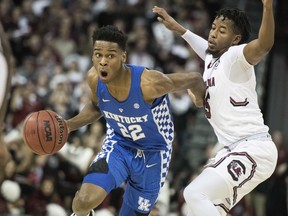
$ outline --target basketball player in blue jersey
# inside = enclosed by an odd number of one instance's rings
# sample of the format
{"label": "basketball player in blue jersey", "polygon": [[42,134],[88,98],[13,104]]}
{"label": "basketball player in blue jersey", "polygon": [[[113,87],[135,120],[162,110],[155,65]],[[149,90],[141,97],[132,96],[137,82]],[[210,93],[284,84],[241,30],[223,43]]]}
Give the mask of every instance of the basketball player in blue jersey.
{"label": "basketball player in blue jersey", "polygon": [[188,89],[193,96],[195,105],[202,107],[205,91],[205,86],[201,74],[196,72],[171,74],[167,75],[155,70],[149,70],[142,66],[130,65],[125,64],[127,56],[125,51],[127,36],[113,26],[104,26],[93,33],[93,65],[88,74],[88,83],[92,93],[91,100],[78,115],[66,121],[70,132],[93,122],[103,116],[107,123],[106,137],[101,151],[96,157],[90,166],[80,189],[76,194],[72,205],[73,215],[80,216],[93,215],[92,209],[97,207],[102,202],[109,192],[124,183],[127,183],[119,216],[148,216],[156,201],[160,190],[166,178],[171,157],[174,129],[169,100],[166,93]]}
{"label": "basketball player in blue jersey", "polygon": [[262,0],[263,6],[263,13],[258,38],[246,43],[249,38],[250,25],[245,13],[235,8],[224,8],[217,13],[209,33],[208,41],[186,29],[178,23],[162,8],[154,7],[153,12],[159,15],[158,20],[169,29],[182,36],[205,62],[205,68],[203,76],[206,85],[205,112],[207,118],[214,130],[219,142],[223,146],[206,166],[202,173],[185,188],[184,197],[189,207],[189,216],[215,216],[226,215],[244,196],[250,192],[259,184],[271,176],[275,169],[277,158],[277,149],[270,136],[269,129],[264,123],[263,117],[257,101],[256,82],[254,67],[267,54],[274,44],[274,27],[273,0]]}
{"label": "basketball player in blue jersey", "polygon": [[0,83],[0,171],[1,169],[0,176],[0,183],[3,181],[4,177],[4,168],[10,157],[6,145],[3,140],[3,135],[2,131],[4,127],[4,120],[6,112],[9,93],[9,90],[11,81],[10,64],[11,52],[8,38],[4,31],[2,24],[0,22],[0,72],[1,76]]}

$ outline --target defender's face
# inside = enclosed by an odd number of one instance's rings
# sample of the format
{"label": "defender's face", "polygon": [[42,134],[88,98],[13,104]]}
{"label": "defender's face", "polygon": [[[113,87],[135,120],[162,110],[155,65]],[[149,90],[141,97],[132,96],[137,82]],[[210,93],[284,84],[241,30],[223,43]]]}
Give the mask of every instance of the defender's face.
{"label": "defender's face", "polygon": [[121,72],[123,63],[125,62],[126,58],[126,53],[119,47],[117,43],[105,41],[95,41],[94,46],[92,59],[94,68],[96,69],[101,80],[105,83],[115,80],[115,77]]}
{"label": "defender's face", "polygon": [[218,57],[228,50],[230,46],[231,46],[238,43],[237,39],[239,38],[239,35],[235,35],[232,28],[233,26],[233,21],[226,18],[224,20],[222,16],[221,16],[217,18],[216,18],[212,24],[211,31],[210,29],[208,40],[208,47],[207,52],[211,54],[215,57]]}

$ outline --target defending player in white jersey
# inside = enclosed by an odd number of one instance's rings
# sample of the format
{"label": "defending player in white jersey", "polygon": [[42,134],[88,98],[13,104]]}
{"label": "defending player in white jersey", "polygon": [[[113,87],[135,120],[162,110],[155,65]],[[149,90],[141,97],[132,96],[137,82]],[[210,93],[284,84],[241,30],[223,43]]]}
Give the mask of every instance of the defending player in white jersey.
{"label": "defending player in white jersey", "polygon": [[275,168],[277,159],[277,150],[268,132],[269,128],[264,123],[263,117],[257,101],[256,82],[254,67],[270,50],[274,43],[274,27],[273,0],[262,0],[263,6],[263,15],[258,37],[250,42],[246,43],[249,38],[250,25],[245,13],[237,9],[228,8],[218,11],[214,20],[209,34],[208,41],[186,29],[178,23],[162,8],[154,7],[153,12],[159,15],[158,20],[169,29],[182,36],[205,62],[205,68],[203,77],[206,84],[205,113],[217,136],[218,140],[224,147],[217,152],[216,156],[212,158],[201,174],[184,189],[184,196],[189,208],[189,216],[215,216],[226,215],[241,198],[250,192],[259,184],[271,176]]}
{"label": "defending player in white jersey", "polygon": [[9,154],[6,146],[3,140],[2,129],[3,131],[4,123],[4,118],[6,113],[8,97],[8,93],[10,86],[11,78],[11,74],[9,73],[10,65],[10,63],[9,65],[11,53],[10,55],[10,48],[8,39],[5,33],[1,23],[0,24],[0,72],[1,76],[0,83],[0,171],[1,169],[0,176],[0,183],[1,183],[4,177],[4,175],[3,171],[6,164],[9,159]]}

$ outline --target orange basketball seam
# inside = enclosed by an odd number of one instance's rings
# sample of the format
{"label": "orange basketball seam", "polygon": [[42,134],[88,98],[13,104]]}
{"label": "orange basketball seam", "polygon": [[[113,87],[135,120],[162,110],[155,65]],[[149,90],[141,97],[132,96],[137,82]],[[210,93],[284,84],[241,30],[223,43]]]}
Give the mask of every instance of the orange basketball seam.
{"label": "orange basketball seam", "polygon": [[39,131],[39,126],[38,128],[39,120],[38,121],[40,112],[37,112],[37,118],[36,122],[37,122],[36,126],[38,139],[41,147],[44,153],[48,153],[49,155],[49,153],[45,151],[44,146],[43,148],[42,143],[40,137],[40,132],[42,131]]}
{"label": "orange basketball seam", "polygon": [[51,113],[47,111],[47,110],[45,110],[48,114],[49,115],[54,126],[54,143],[53,148],[50,153],[47,154],[49,154],[53,153],[56,145],[56,136],[57,138],[56,133],[56,126],[53,118],[51,114],[49,114]]}

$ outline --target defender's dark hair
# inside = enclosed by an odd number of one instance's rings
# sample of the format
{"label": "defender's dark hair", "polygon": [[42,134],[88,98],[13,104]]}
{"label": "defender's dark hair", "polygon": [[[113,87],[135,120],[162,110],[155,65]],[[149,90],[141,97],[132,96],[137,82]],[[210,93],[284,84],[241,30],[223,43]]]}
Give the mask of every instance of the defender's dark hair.
{"label": "defender's dark hair", "polygon": [[241,44],[247,42],[250,36],[251,29],[249,21],[247,15],[242,11],[236,8],[223,8],[216,13],[216,18],[223,16],[223,20],[228,19],[233,21],[234,22],[233,29],[234,33],[239,34],[241,34],[242,37],[240,42],[238,43]]}
{"label": "defender's dark hair", "polygon": [[126,48],[127,39],[128,37],[120,30],[116,27],[111,25],[106,25],[108,26],[104,26],[94,31],[92,37],[93,43],[94,45],[95,41],[107,41],[117,43],[121,49],[123,49],[124,52]]}

